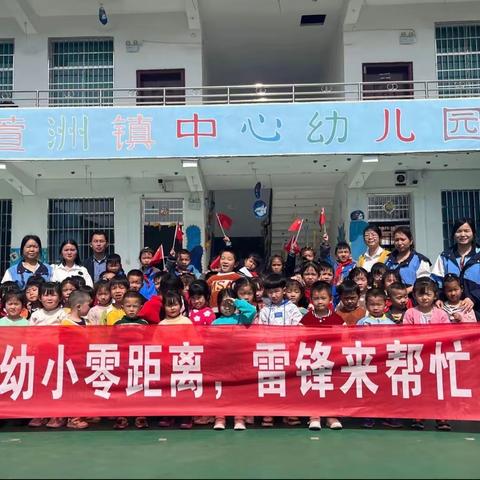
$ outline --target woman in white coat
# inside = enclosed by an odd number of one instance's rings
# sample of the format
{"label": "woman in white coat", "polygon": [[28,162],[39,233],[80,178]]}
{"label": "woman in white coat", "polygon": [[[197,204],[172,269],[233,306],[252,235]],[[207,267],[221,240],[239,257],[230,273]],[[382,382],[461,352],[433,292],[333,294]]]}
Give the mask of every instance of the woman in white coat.
{"label": "woman in white coat", "polygon": [[60,247],[60,263],[52,265],[52,274],[51,281],[57,282],[61,283],[64,279],[74,276],[80,276],[84,279],[87,286],[93,287],[93,280],[85,267],[81,266],[78,251],[78,245],[76,241],[72,239],[70,239],[63,242]]}

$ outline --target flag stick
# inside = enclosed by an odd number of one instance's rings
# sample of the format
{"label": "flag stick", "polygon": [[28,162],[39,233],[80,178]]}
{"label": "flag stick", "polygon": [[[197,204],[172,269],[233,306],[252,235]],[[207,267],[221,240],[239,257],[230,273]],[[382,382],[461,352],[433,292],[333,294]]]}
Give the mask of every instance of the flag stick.
{"label": "flag stick", "polygon": [[173,238],[173,242],[171,250],[174,250],[175,249],[175,245],[176,239],[178,228],[178,222],[176,222],[175,230]]}
{"label": "flag stick", "polygon": [[223,237],[226,237],[227,236],[222,225],[220,220],[219,217],[218,213],[216,213],[216,216],[218,223],[223,235]]}
{"label": "flag stick", "polygon": [[163,266],[162,271],[165,271],[166,266],[165,264],[165,260],[164,253],[163,244],[161,244],[162,258],[162,264]]}
{"label": "flag stick", "polygon": [[298,238],[300,233],[303,226],[304,219],[302,219],[301,222],[299,229],[296,234],[295,239],[295,243],[298,243]]}

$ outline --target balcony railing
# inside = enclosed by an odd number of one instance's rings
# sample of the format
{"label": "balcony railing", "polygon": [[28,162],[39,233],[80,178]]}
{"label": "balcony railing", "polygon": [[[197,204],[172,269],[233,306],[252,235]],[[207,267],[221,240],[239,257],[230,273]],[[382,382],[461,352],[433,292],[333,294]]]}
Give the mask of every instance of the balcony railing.
{"label": "balcony railing", "polygon": [[218,86],[159,88],[116,88],[112,89],[98,88],[39,90],[22,91],[16,90],[0,90],[0,107],[114,106],[151,105],[163,106],[184,105],[199,105],[265,103],[294,103],[328,101],[357,101],[380,100],[480,97],[480,80],[465,80],[419,81],[336,83],[289,84],[264,84],[229,86]]}

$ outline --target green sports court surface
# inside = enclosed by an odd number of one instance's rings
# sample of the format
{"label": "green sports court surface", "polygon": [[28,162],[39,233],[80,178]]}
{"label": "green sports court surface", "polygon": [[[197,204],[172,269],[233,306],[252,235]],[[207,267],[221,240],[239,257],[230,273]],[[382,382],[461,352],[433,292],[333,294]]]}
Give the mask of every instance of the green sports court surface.
{"label": "green sports court surface", "polygon": [[407,428],[394,430],[377,427],[372,430],[364,430],[353,424],[342,431],[323,430],[312,433],[305,427],[264,429],[257,427],[238,432],[228,429],[222,432],[214,431],[207,427],[197,427],[190,431],[154,428],[140,431],[132,428],[122,431],[113,431],[107,422],[83,431],[32,429],[16,426],[10,422],[0,428],[0,478],[269,478],[478,478],[480,471],[480,423],[455,422],[453,432],[437,432],[430,421],[424,431],[414,431]]}

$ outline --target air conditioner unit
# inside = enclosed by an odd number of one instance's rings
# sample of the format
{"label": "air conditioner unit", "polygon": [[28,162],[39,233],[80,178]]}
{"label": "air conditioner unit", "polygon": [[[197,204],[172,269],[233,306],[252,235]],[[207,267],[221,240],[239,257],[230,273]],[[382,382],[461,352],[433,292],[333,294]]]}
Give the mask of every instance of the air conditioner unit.
{"label": "air conditioner unit", "polygon": [[395,171],[394,174],[395,186],[417,186],[419,182],[418,175],[418,171],[409,171],[403,170],[401,171]]}

